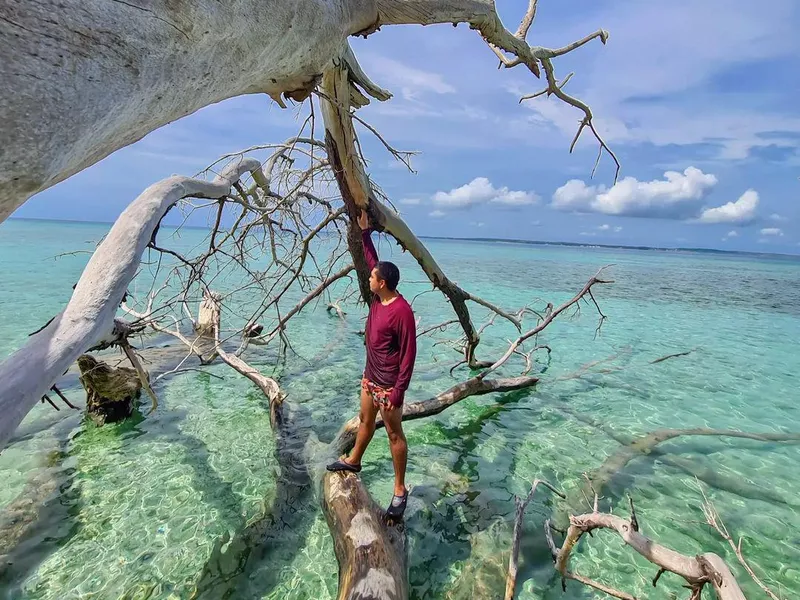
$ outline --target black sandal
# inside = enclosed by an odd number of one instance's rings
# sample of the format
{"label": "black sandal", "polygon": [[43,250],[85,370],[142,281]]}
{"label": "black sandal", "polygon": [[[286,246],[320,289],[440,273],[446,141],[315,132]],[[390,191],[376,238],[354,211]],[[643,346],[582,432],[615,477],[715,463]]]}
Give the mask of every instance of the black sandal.
{"label": "black sandal", "polygon": [[393,496],[389,506],[386,511],[387,516],[398,520],[404,513],[406,508],[408,497],[408,490],[407,488],[402,496],[394,495]]}
{"label": "black sandal", "polygon": [[357,473],[361,471],[361,465],[353,465],[344,461],[343,459],[340,459],[326,466],[327,470],[332,472],[343,471],[347,471]]}

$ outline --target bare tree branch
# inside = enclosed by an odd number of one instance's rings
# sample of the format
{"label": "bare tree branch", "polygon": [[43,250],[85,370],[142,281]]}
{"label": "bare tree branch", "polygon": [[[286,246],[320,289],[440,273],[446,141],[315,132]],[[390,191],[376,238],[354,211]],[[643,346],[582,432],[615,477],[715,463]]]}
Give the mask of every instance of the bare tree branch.
{"label": "bare tree branch", "polygon": [[635,530],[631,522],[610,514],[595,512],[570,517],[570,525],[565,541],[558,553],[556,568],[562,577],[576,580],[621,598],[633,598],[615,590],[614,593],[590,580],[569,572],[568,565],[571,553],[583,534],[599,529],[607,529],[615,532],[629,546],[642,556],[660,568],[679,575],[694,589],[699,590],[707,583],[711,584],[719,600],[746,600],[731,572],[722,560],[715,554],[707,553],[693,557],[686,556],[651,540]]}
{"label": "bare tree branch", "polygon": [[[479,377],[484,377],[496,370],[506,362],[523,342],[544,330],[557,316],[570,307],[577,304],[585,295],[589,293],[592,287],[597,284],[608,284],[614,282],[611,280],[600,279],[600,275],[606,267],[603,267],[593,276],[575,296],[547,314],[547,316],[535,327],[522,335],[510,345],[506,353],[486,370],[479,375]],[[605,317],[601,312],[601,322]]]}
{"label": "bare tree branch", "polygon": [[737,558],[739,562],[753,580],[762,590],[768,596],[773,600],[780,600],[778,596],[767,587],[755,573],[745,558],[742,551],[742,538],[740,537],[738,543],[735,543],[719,515],[716,509],[710,501],[701,487],[700,489],[704,500],[702,508],[705,517],[708,524],[715,529],[718,533],[730,546]]}
{"label": "bare tree branch", "polygon": [[537,479],[532,483],[530,491],[524,501],[515,495],[515,515],[514,530],[512,540],[512,548],[509,560],[508,574],[506,579],[505,600],[513,600],[516,587],[516,580],[518,569],[518,561],[522,530],[522,523],[525,509],[532,499],[539,484],[543,485],[562,498],[566,498],[566,496],[545,480]]}

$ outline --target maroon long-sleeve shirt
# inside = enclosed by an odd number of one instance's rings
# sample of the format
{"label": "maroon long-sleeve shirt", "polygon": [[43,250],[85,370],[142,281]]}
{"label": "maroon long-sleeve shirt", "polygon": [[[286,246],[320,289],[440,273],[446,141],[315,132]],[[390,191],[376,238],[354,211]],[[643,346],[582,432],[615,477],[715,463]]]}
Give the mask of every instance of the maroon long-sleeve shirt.
{"label": "maroon long-sleeve shirt", "polygon": [[[401,406],[413,372],[416,355],[416,325],[412,308],[402,295],[398,295],[391,303],[384,305],[377,296],[373,296],[368,315],[365,334],[367,359],[364,377],[381,387],[393,388],[388,401],[394,406]],[[371,229],[362,230],[362,239],[365,256],[370,273],[378,263],[378,256],[371,239]]]}

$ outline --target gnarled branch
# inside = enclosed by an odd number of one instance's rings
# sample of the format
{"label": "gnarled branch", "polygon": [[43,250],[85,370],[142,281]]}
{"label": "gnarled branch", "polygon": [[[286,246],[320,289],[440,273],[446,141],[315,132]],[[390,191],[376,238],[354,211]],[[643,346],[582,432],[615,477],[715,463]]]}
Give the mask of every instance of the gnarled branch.
{"label": "gnarled branch", "polygon": [[143,252],[163,216],[178,201],[189,196],[216,199],[228,194],[232,185],[245,173],[259,171],[260,163],[252,159],[244,159],[233,162],[212,182],[184,177],[170,177],[149,187],[125,209],[90,259],[65,309],[44,328],[29,338],[27,343],[0,365],[0,449],[4,446],[11,434],[34,405],[81,354],[93,347],[105,347],[121,342],[127,334],[125,324],[115,320],[115,314],[138,267]]}

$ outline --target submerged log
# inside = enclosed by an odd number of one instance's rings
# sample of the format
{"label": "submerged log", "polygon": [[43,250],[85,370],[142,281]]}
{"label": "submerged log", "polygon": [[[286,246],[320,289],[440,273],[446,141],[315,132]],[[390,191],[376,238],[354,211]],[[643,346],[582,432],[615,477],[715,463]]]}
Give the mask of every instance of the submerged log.
{"label": "submerged log", "polygon": [[77,361],[81,373],[80,380],[87,393],[87,416],[98,426],[122,420],[132,415],[135,400],[140,396],[142,385],[138,374],[135,369],[124,367],[112,367],[105,362],[99,361],[90,355],[84,354],[79,357]]}
{"label": "submerged log", "polygon": [[339,566],[338,600],[400,600],[408,598],[408,567],[405,528],[402,522],[394,523],[387,522],[384,512],[378,507],[354,473],[327,473],[323,479],[323,510],[334,541],[335,552]]}
{"label": "submerged log", "polygon": [[[57,495],[59,481],[56,475],[57,471],[52,468],[45,468],[36,473],[25,485],[22,491],[15,499],[5,506],[0,514],[0,581],[9,569],[13,567],[14,561],[11,557],[19,543],[27,538],[36,527],[47,504]],[[60,452],[55,452],[54,456],[61,457]]]}

